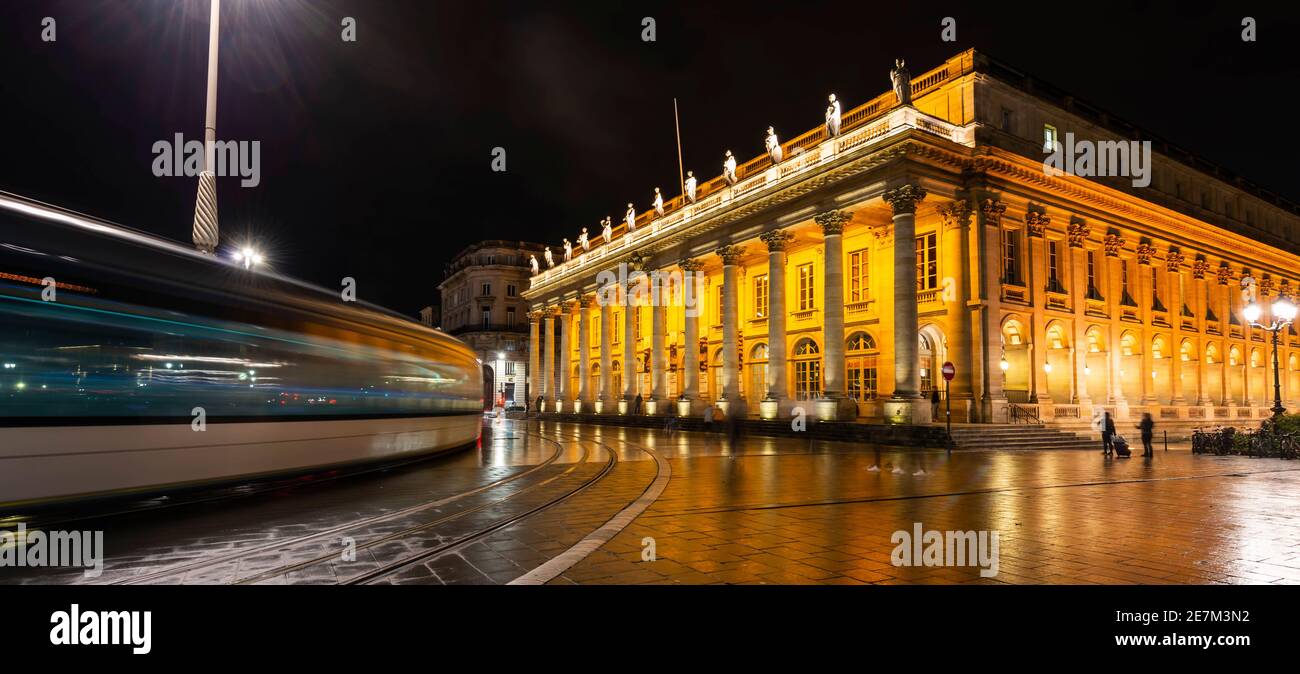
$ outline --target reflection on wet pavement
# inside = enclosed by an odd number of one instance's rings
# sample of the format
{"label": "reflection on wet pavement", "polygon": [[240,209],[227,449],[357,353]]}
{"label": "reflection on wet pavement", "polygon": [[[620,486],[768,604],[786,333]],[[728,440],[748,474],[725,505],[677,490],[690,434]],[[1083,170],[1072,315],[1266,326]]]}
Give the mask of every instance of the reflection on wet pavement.
{"label": "reflection on wet pavement", "polygon": [[[483,448],[332,482],[279,489],[246,497],[90,520],[78,528],[104,529],[107,554],[103,576],[88,580],[76,569],[0,569],[0,583],[338,583],[383,571],[373,582],[404,584],[508,583],[563,553],[638,499],[656,479],[652,450],[670,462],[671,476],[661,497],[610,540],[553,580],[552,584],[885,583],[1300,583],[1300,529],[1290,513],[1294,495],[1300,492],[1300,462],[1192,455],[1184,448],[1158,452],[1153,459],[1104,459],[1099,450],[946,452],[890,449],[793,438],[745,437],[733,445],[720,435],[604,425],[488,420]],[[996,532],[999,541],[997,574],[982,578],[976,565],[897,566],[892,561],[895,534],[919,526],[930,532]],[[354,561],[337,558],[345,537],[359,548]]]}

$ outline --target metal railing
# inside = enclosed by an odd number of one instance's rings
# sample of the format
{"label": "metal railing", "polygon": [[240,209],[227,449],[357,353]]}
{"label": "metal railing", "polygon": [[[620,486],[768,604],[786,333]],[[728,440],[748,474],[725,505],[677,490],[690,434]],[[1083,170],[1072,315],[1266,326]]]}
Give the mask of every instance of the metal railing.
{"label": "metal railing", "polygon": [[1042,424],[1042,420],[1038,416],[1037,411],[1013,403],[1009,405],[1009,416],[1011,423]]}

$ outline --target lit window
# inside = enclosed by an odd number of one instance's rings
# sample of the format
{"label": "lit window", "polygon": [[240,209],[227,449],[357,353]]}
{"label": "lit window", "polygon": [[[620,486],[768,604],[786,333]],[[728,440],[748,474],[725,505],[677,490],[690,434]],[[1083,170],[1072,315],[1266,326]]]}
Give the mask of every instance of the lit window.
{"label": "lit window", "polygon": [[1020,232],[1016,230],[1003,230],[1003,282],[1020,286],[1018,261],[1020,256]]}
{"label": "lit window", "polygon": [[854,303],[866,301],[869,297],[869,251],[864,249],[851,252],[849,256],[849,302]]}
{"label": "lit window", "polygon": [[1049,124],[1045,124],[1043,131],[1044,144],[1043,151],[1049,153],[1055,149],[1058,139],[1057,128]]}
{"label": "lit window", "polygon": [[917,281],[918,291],[930,290],[936,288],[938,284],[937,253],[937,235],[933,232],[916,237],[916,253]]}
{"label": "lit window", "polygon": [[768,312],[768,275],[760,275],[755,277],[754,282],[754,314],[756,318],[763,318],[767,316]]}
{"label": "lit window", "polygon": [[799,311],[805,311],[813,309],[815,305],[814,298],[815,287],[813,273],[813,265],[811,263],[798,266],[799,294]]}
{"label": "lit window", "polygon": [[805,338],[796,345],[794,353],[794,360],[796,399],[801,400],[808,400],[820,397],[821,393],[821,365],[818,346],[811,340]]}

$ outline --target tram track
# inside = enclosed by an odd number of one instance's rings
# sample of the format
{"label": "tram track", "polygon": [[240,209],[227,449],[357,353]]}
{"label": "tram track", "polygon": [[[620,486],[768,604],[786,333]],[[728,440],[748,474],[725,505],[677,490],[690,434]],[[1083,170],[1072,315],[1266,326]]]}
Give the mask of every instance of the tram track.
{"label": "tram track", "polygon": [[293,547],[362,527],[372,526],[427,510],[444,506],[505,485],[533,474],[553,464],[563,454],[564,448],[561,443],[535,433],[525,432],[522,434],[537,437],[543,441],[554,445],[554,451],[542,462],[523,471],[479,486],[469,490],[431,501],[426,501],[391,512],[345,523],[298,537],[280,540],[244,548],[228,553],[171,566],[148,573],[112,581],[108,585],[137,585],[200,569],[210,568],[255,556]]}

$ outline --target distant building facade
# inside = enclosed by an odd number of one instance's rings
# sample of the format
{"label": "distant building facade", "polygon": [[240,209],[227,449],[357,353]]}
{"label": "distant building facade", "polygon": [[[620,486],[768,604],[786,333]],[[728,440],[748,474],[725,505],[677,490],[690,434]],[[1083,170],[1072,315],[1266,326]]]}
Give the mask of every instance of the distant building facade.
{"label": "distant building facade", "polygon": [[[890,91],[834,117],[836,123],[808,131],[722,176],[701,181],[691,200],[675,195],[660,212],[644,209],[588,251],[533,276],[525,296],[548,344],[534,355],[536,387],[551,410],[628,414],[627,401],[640,394],[649,413],[692,413],[693,403],[737,406],[771,419],[805,412],[823,419],[921,425],[942,417],[929,401],[946,393],[941,364],[955,364],[950,390],[952,418],[961,422],[1089,424],[1104,411],[1123,421],[1148,413],[1165,424],[1252,424],[1268,416],[1276,375],[1287,407],[1300,404],[1300,337],[1292,326],[1281,334],[1275,376],[1269,335],[1245,319],[1244,281],[1266,306],[1279,296],[1293,296],[1300,280],[1300,207],[982,54],[969,50],[910,80],[910,105]],[[656,303],[625,290],[627,271],[659,272],[669,299]],[[672,276],[694,275],[700,286],[696,311],[688,311]],[[1072,153],[1085,144],[1107,149],[1110,173]],[[1048,171],[1054,150],[1064,147],[1074,174]],[[1135,154],[1141,139],[1153,140],[1146,157]]]}
{"label": "distant building facade", "polygon": [[422,324],[428,327],[439,327],[441,315],[440,312],[440,306],[432,305],[420,309],[419,314],[419,319]]}
{"label": "distant building facade", "polygon": [[528,286],[530,276],[529,257],[535,255],[541,257],[544,245],[519,241],[489,240],[471,245],[458,253],[445,269],[445,279],[439,286],[441,298],[441,329],[469,344],[477,353],[484,366],[485,398],[490,391],[491,398],[485,401],[485,407],[496,403],[524,405],[526,399],[527,363],[529,344],[527,305],[521,294]]}

